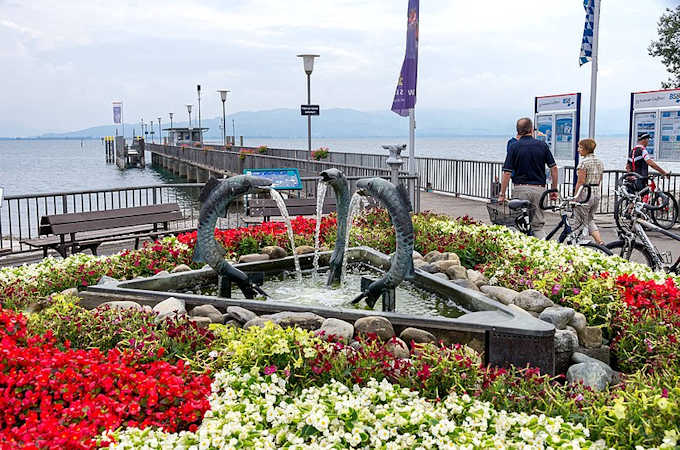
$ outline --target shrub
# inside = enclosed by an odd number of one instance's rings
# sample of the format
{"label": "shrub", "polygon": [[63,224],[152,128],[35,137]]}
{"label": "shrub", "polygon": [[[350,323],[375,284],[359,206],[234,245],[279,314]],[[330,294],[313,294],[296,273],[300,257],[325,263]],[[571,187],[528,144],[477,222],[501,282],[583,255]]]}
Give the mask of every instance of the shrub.
{"label": "shrub", "polygon": [[313,151],[312,151],[311,155],[313,159],[318,161],[324,159],[326,159],[329,155],[329,149],[326,147],[321,147],[317,149]]}
{"label": "shrub", "polygon": [[257,147],[257,153],[262,154],[266,154],[268,150],[268,148],[266,145],[262,145]]}

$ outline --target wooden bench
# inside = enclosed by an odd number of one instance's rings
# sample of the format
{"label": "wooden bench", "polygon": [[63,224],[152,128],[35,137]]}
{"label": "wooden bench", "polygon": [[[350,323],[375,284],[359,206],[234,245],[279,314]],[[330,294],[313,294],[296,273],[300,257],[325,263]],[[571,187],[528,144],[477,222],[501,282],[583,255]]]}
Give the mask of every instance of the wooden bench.
{"label": "wooden bench", "polygon": [[[272,217],[281,217],[281,213],[275,201],[271,199],[250,199],[248,203],[246,223],[257,223],[262,221],[261,218],[265,221],[270,221]],[[317,198],[289,198],[283,200],[286,206],[290,217],[303,216],[313,216],[316,214],[317,202]],[[326,215],[336,211],[336,198],[328,196],[325,201],[322,210],[322,214]]]}
{"label": "wooden bench", "polygon": [[41,217],[39,228],[39,236],[47,236],[33,239],[22,240],[21,242],[33,247],[42,248],[45,257],[49,248],[55,249],[62,257],[66,257],[67,249],[71,247],[71,253],[75,253],[89,248],[93,255],[97,255],[97,248],[103,243],[131,239],[135,238],[135,249],[138,248],[140,239],[144,237],[155,239],[162,235],[179,233],[188,230],[169,230],[168,222],[184,219],[177,203],[164,204],[78,213],[73,213],[50,215]]}

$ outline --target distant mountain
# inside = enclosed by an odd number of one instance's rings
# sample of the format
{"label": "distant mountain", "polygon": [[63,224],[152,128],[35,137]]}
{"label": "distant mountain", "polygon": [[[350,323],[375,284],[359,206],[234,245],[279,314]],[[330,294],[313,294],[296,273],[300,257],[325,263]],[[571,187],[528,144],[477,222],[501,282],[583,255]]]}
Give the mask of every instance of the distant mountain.
{"label": "distant mountain", "polygon": [[[417,135],[423,137],[513,135],[515,120],[528,113],[524,111],[500,111],[475,109],[465,110],[453,110],[419,109],[416,116]],[[322,109],[320,116],[312,118],[312,135],[316,138],[393,137],[408,136],[408,119],[400,117],[389,111],[362,111],[340,108]],[[307,137],[307,122],[298,109],[274,109],[261,111],[243,111],[227,116],[227,135],[233,135],[232,126],[235,125],[235,135],[250,137],[295,138]],[[625,110],[603,110],[598,112],[598,134],[626,134],[628,118]],[[38,138],[95,138],[115,134],[116,127],[122,133],[122,126],[105,125],[70,132],[41,134]],[[220,118],[203,118],[201,126],[209,128],[205,139],[219,139],[222,135],[221,128],[222,122]],[[134,124],[125,124],[125,135],[131,137],[133,130],[139,135],[139,123]],[[582,120],[582,136],[587,135],[587,117]],[[188,122],[175,122],[174,126],[187,126]],[[164,129],[170,123],[162,123]],[[192,121],[192,126],[197,126],[197,122]]]}

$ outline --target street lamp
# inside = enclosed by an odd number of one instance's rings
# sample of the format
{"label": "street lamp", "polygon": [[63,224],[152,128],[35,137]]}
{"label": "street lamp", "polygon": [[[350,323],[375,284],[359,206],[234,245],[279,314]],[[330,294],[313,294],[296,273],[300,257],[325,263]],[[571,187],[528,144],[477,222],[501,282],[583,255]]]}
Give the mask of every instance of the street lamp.
{"label": "street lamp", "polygon": [[[201,88],[200,84],[197,84],[198,102],[198,114],[199,126],[199,130],[201,130]],[[199,131],[200,135],[200,140],[202,144],[202,131]]]}
{"label": "street lamp", "polygon": [[225,105],[227,97],[227,93],[231,91],[224,89],[217,90],[217,91],[220,95],[223,108],[223,144],[226,148],[227,143],[226,140],[226,112]]}
{"label": "street lamp", "polygon": [[161,121],[161,117],[156,118],[158,119],[159,129],[158,127],[159,133],[159,144],[162,144],[162,136]]}
{"label": "street lamp", "polygon": [[171,113],[167,113],[169,114],[170,122],[171,122],[170,127],[172,130],[173,126],[173,117],[174,113],[173,112],[169,112]]}
{"label": "street lamp", "polygon": [[191,104],[187,104],[186,107],[188,112],[189,118],[189,140],[192,141],[193,141],[191,126],[191,116],[192,106]]}
{"label": "street lamp", "polygon": [[[311,105],[311,74],[313,70],[314,62],[315,58],[319,57],[321,55],[313,54],[300,54],[296,56],[303,58],[304,69],[307,76],[307,105]],[[309,153],[308,155],[308,159],[311,159],[311,115],[308,115],[308,149]]]}

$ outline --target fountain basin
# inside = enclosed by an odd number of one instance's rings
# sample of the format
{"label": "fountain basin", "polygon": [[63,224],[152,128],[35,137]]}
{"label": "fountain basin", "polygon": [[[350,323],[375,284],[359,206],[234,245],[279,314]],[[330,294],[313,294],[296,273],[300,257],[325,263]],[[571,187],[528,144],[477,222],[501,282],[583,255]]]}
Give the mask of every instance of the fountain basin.
{"label": "fountain basin", "polygon": [[[479,292],[467,289],[418,269],[411,284],[422,290],[435,294],[444,299],[452,299],[464,310],[469,312],[457,318],[451,318],[377,311],[295,303],[272,300],[250,300],[218,297],[169,291],[181,291],[202,282],[216,282],[217,274],[210,268],[172,274],[167,276],[107,283],[88,287],[87,291],[80,294],[83,298],[80,304],[87,308],[93,308],[104,302],[126,300],[152,306],[171,296],[184,300],[188,310],[198,305],[211,304],[224,313],[229,306],[240,306],[260,315],[285,311],[314,313],[325,318],[336,318],[353,323],[359,318],[378,315],[387,318],[392,324],[397,335],[405,328],[412,327],[426,330],[448,344],[457,343],[466,344],[482,352],[486,363],[503,367],[513,365],[522,367],[528,364],[540,368],[543,373],[554,374],[555,355],[553,342],[555,329],[553,325],[511,308],[489,298]],[[388,270],[390,265],[389,256],[367,247],[350,248],[347,254],[349,264],[364,264],[379,270]],[[234,265],[244,272],[264,272],[265,276],[294,270],[293,256],[280,259]],[[302,269],[312,268],[313,254],[299,256]],[[331,252],[321,252],[320,261],[324,266],[330,257]]]}

